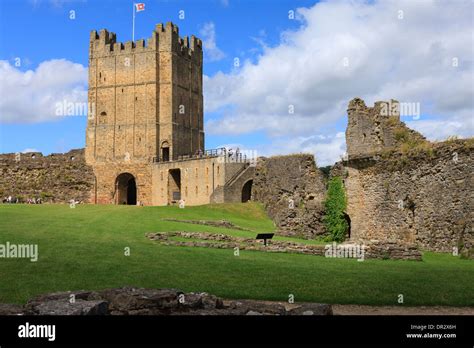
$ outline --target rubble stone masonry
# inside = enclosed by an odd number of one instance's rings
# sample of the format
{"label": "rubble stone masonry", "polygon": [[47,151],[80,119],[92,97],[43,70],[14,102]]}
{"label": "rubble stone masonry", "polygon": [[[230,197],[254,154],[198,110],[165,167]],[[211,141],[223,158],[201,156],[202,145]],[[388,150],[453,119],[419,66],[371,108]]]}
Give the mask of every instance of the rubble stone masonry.
{"label": "rubble stone masonry", "polygon": [[90,202],[93,190],[95,178],[91,167],[86,164],[84,158],[84,149],[72,150],[67,153],[55,153],[48,156],[43,156],[40,152],[0,154],[0,168],[1,172],[0,181],[0,198],[11,196],[24,201],[29,198],[42,198],[43,202],[48,203],[63,203],[68,202],[72,199],[84,202]]}
{"label": "rubble stone masonry", "polygon": [[[349,124],[346,134],[348,158],[344,163],[345,169],[344,180],[348,203],[347,212],[351,220],[351,240],[356,241],[373,240],[404,243],[415,243],[422,249],[447,252],[469,252],[474,243],[474,139],[457,140],[435,143],[429,142],[397,120],[379,122],[381,118],[373,108],[367,108],[358,98],[349,103]],[[397,130],[401,135],[397,140],[396,133],[379,126],[385,124]],[[379,134],[370,138],[368,134]]]}

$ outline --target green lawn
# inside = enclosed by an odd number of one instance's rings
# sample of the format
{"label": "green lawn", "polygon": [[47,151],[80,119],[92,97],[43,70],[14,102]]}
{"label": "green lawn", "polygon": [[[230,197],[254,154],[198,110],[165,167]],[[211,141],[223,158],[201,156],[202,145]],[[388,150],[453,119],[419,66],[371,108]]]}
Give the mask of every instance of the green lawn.
{"label": "green lawn", "polygon": [[[361,262],[351,259],[330,259],[318,256],[250,251],[241,251],[239,257],[234,256],[233,250],[165,246],[144,237],[146,232],[183,230],[226,233],[244,237],[254,237],[256,232],[274,231],[274,226],[259,205],[246,203],[201,206],[188,208],[77,205],[73,210],[67,205],[0,205],[0,243],[39,244],[39,260],[35,263],[25,259],[0,259],[0,302],[22,303],[34,295],[55,291],[133,286],[154,288],[171,287],[189,291],[205,291],[226,298],[248,298],[286,301],[291,293],[297,301],[310,301],[346,304],[396,305],[399,293],[404,295],[405,305],[435,305],[474,306],[474,262],[443,254],[425,253],[422,261],[368,260]],[[200,225],[162,221],[162,218],[197,219],[215,220],[226,219],[253,232],[226,229]],[[131,256],[124,256],[124,247],[130,247]]]}

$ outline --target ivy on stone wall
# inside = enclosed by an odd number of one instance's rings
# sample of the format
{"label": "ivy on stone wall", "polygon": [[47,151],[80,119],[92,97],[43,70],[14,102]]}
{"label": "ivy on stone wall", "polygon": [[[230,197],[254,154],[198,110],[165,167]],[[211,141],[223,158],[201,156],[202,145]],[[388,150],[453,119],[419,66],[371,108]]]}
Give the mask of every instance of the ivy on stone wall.
{"label": "ivy on stone wall", "polygon": [[341,242],[345,239],[346,233],[349,227],[347,222],[344,216],[344,212],[346,208],[346,197],[344,188],[341,177],[336,176],[329,180],[327,194],[325,202],[325,210],[324,223],[329,234],[327,238],[331,241]]}

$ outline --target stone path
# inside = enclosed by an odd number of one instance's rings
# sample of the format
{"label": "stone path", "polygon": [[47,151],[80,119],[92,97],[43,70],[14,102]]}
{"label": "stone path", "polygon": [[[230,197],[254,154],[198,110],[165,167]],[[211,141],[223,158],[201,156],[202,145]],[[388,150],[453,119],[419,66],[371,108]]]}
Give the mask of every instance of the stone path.
{"label": "stone path", "polygon": [[[474,315],[474,307],[462,307],[440,306],[421,306],[417,307],[397,306],[381,306],[359,305],[347,305],[333,304],[331,306],[333,315]],[[275,304],[284,306],[286,310],[290,310],[301,305],[297,303],[291,304],[282,302],[266,301],[257,301],[268,305]]]}
{"label": "stone path", "polygon": [[426,306],[416,307],[394,306],[377,306],[355,305],[332,305],[333,313],[335,315],[474,315],[474,307],[458,307],[436,306],[430,307]]}

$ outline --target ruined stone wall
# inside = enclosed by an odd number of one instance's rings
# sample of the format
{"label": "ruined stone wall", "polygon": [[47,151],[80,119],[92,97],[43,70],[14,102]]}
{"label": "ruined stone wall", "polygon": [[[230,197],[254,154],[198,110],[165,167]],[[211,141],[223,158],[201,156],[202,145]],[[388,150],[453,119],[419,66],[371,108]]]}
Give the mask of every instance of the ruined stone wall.
{"label": "ruined stone wall", "polygon": [[63,203],[68,202],[72,199],[84,202],[90,202],[92,198],[92,193],[94,186],[94,175],[91,167],[86,165],[84,157],[84,149],[72,150],[64,154],[52,154],[48,156],[44,156],[40,153],[4,154],[0,154],[0,168],[1,172],[0,181],[0,196],[2,199],[6,196],[18,197],[24,200],[28,198],[42,198],[44,203]]}
{"label": "ruined stone wall", "polygon": [[377,101],[373,107],[367,107],[364,101],[359,98],[355,98],[349,102],[348,109],[348,126],[346,130],[346,140],[348,156],[353,158],[375,153],[400,146],[403,142],[412,144],[425,141],[425,138],[419,133],[408,128],[404,123],[400,121],[400,104],[397,100],[385,101]]}
{"label": "ruined stone wall", "polygon": [[346,132],[346,140],[348,156],[344,162],[344,170],[339,163],[333,168],[332,173],[342,175],[344,182],[348,201],[347,212],[351,220],[351,240],[375,240],[391,243],[414,243],[424,249],[437,251],[470,250],[473,243],[474,180],[473,175],[474,162],[473,139],[431,143],[419,133],[408,128],[400,119],[399,103],[393,100],[376,102],[373,107],[367,107],[362,99],[356,98],[349,102],[348,111],[348,126]]}
{"label": "ruined stone wall", "polygon": [[[126,287],[115,289],[106,289],[98,292],[81,290],[77,291],[59,292],[40,295],[30,299],[25,305],[9,304],[0,303],[0,315],[95,315],[195,315],[199,316],[208,315],[300,315],[333,315],[331,305],[324,304],[299,302],[287,308],[281,304],[269,303],[264,301],[244,300],[224,300],[214,295],[206,293],[188,293],[175,289],[150,289]],[[71,295],[75,297],[75,301],[70,301]]]}
{"label": "ruined stone wall", "polygon": [[474,233],[474,143],[472,139],[431,144],[429,148],[414,150],[408,153],[396,152],[373,157],[353,159],[346,162],[347,176],[344,180],[348,201],[347,212],[351,220],[351,241],[366,240],[395,241],[401,243],[416,243],[423,249],[437,251],[452,252],[454,247],[460,250],[472,248]]}
{"label": "ruined stone wall", "polygon": [[322,222],[323,212],[323,202],[325,198],[326,186],[323,174],[316,166],[313,155],[304,154],[280,156],[266,158],[259,158],[255,171],[252,192],[252,199],[263,203],[268,214],[273,220],[277,226],[280,234],[313,238],[326,232]]}

